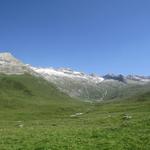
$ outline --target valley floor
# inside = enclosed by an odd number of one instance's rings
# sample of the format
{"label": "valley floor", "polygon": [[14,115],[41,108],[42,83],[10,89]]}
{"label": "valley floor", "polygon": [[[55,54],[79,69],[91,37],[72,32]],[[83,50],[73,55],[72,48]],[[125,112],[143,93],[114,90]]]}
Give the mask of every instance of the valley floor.
{"label": "valley floor", "polygon": [[[21,110],[9,110],[5,111],[0,110],[0,150],[150,150],[150,100],[140,101],[128,100],[130,101],[121,101],[108,103],[94,104],[86,106],[88,108],[78,111],[71,112],[67,107],[68,113],[63,113],[66,108],[63,109],[55,114],[51,115],[52,111],[40,112],[40,113],[36,110],[25,111]],[[77,113],[79,115],[73,115]],[[13,115],[15,116],[13,119]]]}

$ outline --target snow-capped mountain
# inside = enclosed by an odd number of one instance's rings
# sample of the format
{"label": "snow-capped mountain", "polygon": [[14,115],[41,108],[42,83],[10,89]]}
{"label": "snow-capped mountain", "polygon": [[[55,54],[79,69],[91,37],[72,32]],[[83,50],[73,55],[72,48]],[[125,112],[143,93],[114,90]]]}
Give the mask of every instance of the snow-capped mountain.
{"label": "snow-capped mountain", "polygon": [[128,75],[126,78],[130,80],[139,81],[145,82],[149,82],[150,81],[150,77],[141,76],[137,75]]}
{"label": "snow-capped mountain", "polygon": [[99,83],[103,81],[104,79],[104,78],[99,76],[93,75],[88,75],[80,72],[74,71],[68,68],[61,68],[57,69],[49,68],[39,68],[31,67],[33,70],[42,75],[43,75],[44,78],[51,80],[52,77],[57,77],[55,78],[59,77],[66,78],[64,77],[77,80],[83,80],[95,83]]}
{"label": "snow-capped mountain", "polygon": [[139,76],[137,75],[132,75],[124,76],[120,74],[121,75],[108,74],[104,76],[99,76],[94,74],[90,74],[90,75],[67,68],[63,68],[55,69],[51,67],[49,68],[41,68],[35,67],[25,64],[24,64],[19,60],[15,58],[12,54],[8,53],[0,53],[0,73],[7,74],[16,74],[18,75],[26,73],[36,76],[39,76],[54,84],[61,91],[66,93],[72,97],[79,98],[87,100],[96,100],[100,101],[102,100],[115,98],[129,93],[130,90],[132,95],[138,91],[137,89],[142,87],[150,83],[150,77]]}
{"label": "snow-capped mountain", "polygon": [[101,90],[100,92],[96,92],[100,90],[98,90],[98,83],[99,85],[102,81],[103,83],[104,78],[94,75],[89,75],[66,68],[55,69],[51,68],[39,68],[31,67],[34,71],[40,74],[44,78],[50,82],[51,82],[57,86],[60,90],[66,93],[72,97],[75,97],[89,99],[96,99],[93,97],[100,97],[94,94],[95,93],[99,93],[101,96]]}
{"label": "snow-capped mountain", "polygon": [[120,74],[121,75],[108,74],[102,77],[98,76],[94,74],[88,75],[84,73],[75,71],[67,68],[53,69],[55,68],[41,68],[31,67],[34,71],[38,73],[44,78],[48,81],[53,83],[62,91],[73,97],[83,98],[87,100],[92,99],[97,100],[101,100],[114,98],[118,96],[121,96],[121,94],[125,94],[122,92],[126,89],[133,88],[136,86],[142,86],[150,82],[150,78],[146,77],[139,77],[137,81],[137,76],[124,76]]}

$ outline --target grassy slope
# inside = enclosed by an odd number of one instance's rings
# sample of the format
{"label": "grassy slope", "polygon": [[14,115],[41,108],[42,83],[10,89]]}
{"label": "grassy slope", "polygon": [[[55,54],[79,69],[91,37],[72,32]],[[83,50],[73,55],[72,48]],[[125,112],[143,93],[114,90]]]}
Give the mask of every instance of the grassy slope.
{"label": "grassy slope", "polygon": [[[21,76],[5,76],[1,75],[0,78],[0,150],[66,150],[140,150],[150,150],[150,92],[124,100],[120,100],[112,102],[92,104],[83,103],[78,101],[74,101],[67,96],[60,92],[52,85],[41,79],[27,75]],[[69,116],[78,112],[82,112],[84,114],[76,117],[71,117]],[[126,115],[133,117],[130,119],[125,118]]]}
{"label": "grassy slope", "polygon": [[55,117],[62,115],[68,114],[69,113],[73,113],[77,110],[79,110],[83,108],[85,104],[78,101],[76,101],[58,90],[57,89],[56,87],[44,80],[40,78],[38,78],[28,75],[24,75],[18,76],[14,75],[12,76],[0,75],[0,110],[1,114],[0,115],[0,119],[6,118],[14,120],[23,119],[34,119],[43,118],[47,116],[48,116],[48,118],[52,116]]}

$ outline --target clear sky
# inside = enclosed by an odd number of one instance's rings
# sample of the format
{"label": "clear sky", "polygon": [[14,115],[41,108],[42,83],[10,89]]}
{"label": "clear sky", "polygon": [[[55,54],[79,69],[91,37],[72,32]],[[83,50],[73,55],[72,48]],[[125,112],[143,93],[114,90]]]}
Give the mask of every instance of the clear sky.
{"label": "clear sky", "polygon": [[0,51],[6,51],[10,52],[18,58],[27,63],[37,66],[48,67],[48,66],[59,67],[69,67],[76,70],[89,73],[94,72],[102,75],[108,73],[112,73],[150,75],[150,4],[150,0],[0,0]]}

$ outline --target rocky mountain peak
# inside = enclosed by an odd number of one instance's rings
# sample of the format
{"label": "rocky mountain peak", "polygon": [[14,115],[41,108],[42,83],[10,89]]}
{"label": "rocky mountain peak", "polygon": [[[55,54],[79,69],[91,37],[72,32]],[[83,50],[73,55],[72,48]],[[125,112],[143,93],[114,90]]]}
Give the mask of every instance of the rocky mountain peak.
{"label": "rocky mountain peak", "polygon": [[0,73],[9,74],[22,74],[27,73],[36,75],[38,74],[34,72],[28,65],[24,64],[19,60],[14,57],[11,53],[5,52],[4,53],[0,53]]}
{"label": "rocky mountain peak", "polygon": [[104,79],[108,80],[107,79],[117,80],[122,82],[126,82],[126,80],[125,76],[124,76],[121,74],[117,75],[111,74],[106,74],[104,77],[103,75]]}
{"label": "rocky mountain peak", "polygon": [[4,53],[0,53],[0,64],[2,64],[7,63],[5,64],[9,63],[10,65],[10,63],[15,65],[18,64],[22,64],[21,61],[20,61],[14,57],[11,53],[5,52]]}

